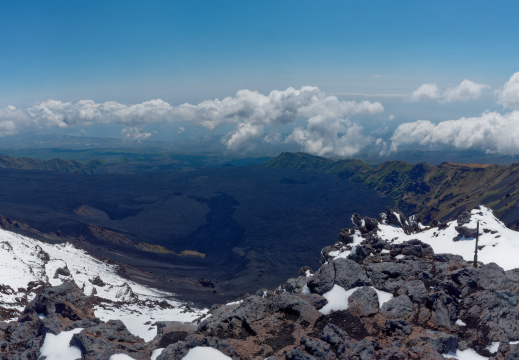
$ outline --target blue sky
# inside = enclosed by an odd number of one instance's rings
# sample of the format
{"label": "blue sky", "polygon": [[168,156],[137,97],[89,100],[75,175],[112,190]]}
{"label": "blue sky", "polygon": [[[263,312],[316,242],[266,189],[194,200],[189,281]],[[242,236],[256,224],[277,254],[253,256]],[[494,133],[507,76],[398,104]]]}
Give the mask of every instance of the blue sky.
{"label": "blue sky", "polygon": [[[320,139],[309,133],[311,126],[324,127],[340,139],[355,123],[363,127],[362,135],[377,140],[367,127],[377,126],[380,134],[386,128],[385,143],[390,146],[392,132],[401,123],[428,120],[435,124],[465,117],[480,117],[487,110],[509,115],[515,108],[514,98],[501,101],[498,93],[518,70],[519,48],[517,44],[519,3],[512,1],[489,2],[475,1],[217,1],[13,1],[0,4],[0,110],[0,134],[23,133],[23,129],[36,123],[48,132],[56,125],[42,112],[27,110],[50,99],[74,105],[80,100],[91,100],[96,104],[115,102],[129,106],[158,98],[173,107],[186,103],[197,105],[204,101],[236,96],[239,90],[251,90],[267,96],[273,90],[285,91],[290,86],[298,90],[307,85],[318,88],[322,100],[334,95],[341,101],[381,103],[384,110],[341,111],[333,115],[343,119],[342,124],[297,122],[306,112],[296,112],[293,122],[283,123],[283,134],[300,125],[308,133],[296,142],[306,150],[320,148],[306,144]],[[263,141],[265,136],[279,133],[280,123],[251,121],[242,113],[230,115],[234,120],[225,126],[199,125],[203,121],[164,113],[169,131],[192,127],[206,133],[220,130],[228,139],[240,132],[249,134],[248,140]],[[126,120],[117,122],[123,129],[132,125],[134,131],[156,137],[160,121],[156,119],[153,126],[145,121]],[[64,121],[55,128],[92,128],[108,121],[94,117],[86,121]],[[447,97],[445,91],[459,85],[464,80],[470,80],[473,91],[469,97]],[[409,97],[424,84],[436,84],[440,93]],[[339,154],[342,144],[340,140],[328,153]],[[494,148],[482,146],[483,150],[498,151]],[[313,110],[307,116],[321,116]],[[384,124],[389,117],[396,120]],[[58,112],[55,105],[49,112]]]}

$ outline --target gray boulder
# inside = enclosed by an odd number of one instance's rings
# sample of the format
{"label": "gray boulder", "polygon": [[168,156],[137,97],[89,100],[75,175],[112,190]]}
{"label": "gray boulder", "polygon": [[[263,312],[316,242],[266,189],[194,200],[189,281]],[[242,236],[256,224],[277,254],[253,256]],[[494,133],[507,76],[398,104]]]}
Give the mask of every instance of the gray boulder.
{"label": "gray boulder", "polygon": [[379,310],[379,305],[378,296],[376,292],[373,288],[369,287],[361,287],[354,292],[348,299],[348,311],[352,314],[359,317],[363,317],[372,315],[376,314]]}

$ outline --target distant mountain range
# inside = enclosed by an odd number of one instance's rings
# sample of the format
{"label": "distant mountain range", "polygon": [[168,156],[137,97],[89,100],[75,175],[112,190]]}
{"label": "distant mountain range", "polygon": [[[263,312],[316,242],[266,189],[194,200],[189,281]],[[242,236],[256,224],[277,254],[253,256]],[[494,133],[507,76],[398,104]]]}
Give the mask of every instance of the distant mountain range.
{"label": "distant mountain range", "polygon": [[296,169],[307,171],[335,174],[340,178],[356,183],[362,183],[384,195],[393,198],[396,206],[406,214],[416,214],[425,222],[451,218],[480,203],[491,208],[498,217],[510,227],[515,229],[519,228],[519,208],[517,207],[519,191],[519,164],[503,165],[443,163],[433,166],[426,163],[410,164],[400,161],[388,161],[376,166],[369,165],[363,161],[354,159],[340,160],[333,160],[304,153],[283,153],[267,162],[269,168]]}

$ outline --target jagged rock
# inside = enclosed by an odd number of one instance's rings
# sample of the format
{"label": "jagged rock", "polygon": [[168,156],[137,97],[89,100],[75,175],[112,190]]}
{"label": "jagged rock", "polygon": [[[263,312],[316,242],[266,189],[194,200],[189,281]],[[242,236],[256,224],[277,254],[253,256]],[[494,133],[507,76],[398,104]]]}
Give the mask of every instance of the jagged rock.
{"label": "jagged rock", "polygon": [[300,276],[297,278],[292,278],[287,280],[285,284],[285,290],[288,292],[301,292],[305,285],[312,279],[306,276]]}
{"label": "jagged rock", "polygon": [[405,283],[398,291],[398,295],[404,294],[408,296],[414,302],[419,303],[426,296],[427,292],[424,282],[421,280],[412,280]]}
{"label": "jagged rock", "polygon": [[354,231],[353,231],[348,228],[343,228],[345,229],[341,229],[338,236],[338,241],[341,242],[346,245],[347,244],[353,243],[354,239],[352,235],[353,235]]}
{"label": "jagged rock", "polygon": [[376,292],[373,288],[369,287],[361,287],[354,292],[348,299],[348,309],[350,313],[358,317],[368,316],[373,315],[377,313],[379,309],[379,305],[378,296]]}
{"label": "jagged rock", "polygon": [[89,319],[95,318],[93,308],[94,303],[91,299],[84,295],[77,285],[73,282],[68,282],[61,285],[44,289],[25,309],[20,317],[20,321],[35,320],[38,318],[37,314],[40,313],[48,317],[56,317],[64,327],[78,320]]}
{"label": "jagged rock", "polygon": [[87,360],[108,360],[113,355],[118,353],[122,354],[126,354],[137,360],[149,360],[151,353],[146,347],[142,339],[130,333],[122,321],[118,320],[109,320],[111,321],[84,329],[79,333],[73,335],[70,345],[80,348],[82,355],[82,359]]}
{"label": "jagged rock", "polygon": [[315,274],[313,278],[309,281],[307,285],[311,292],[316,293],[322,295],[327,292],[331,290],[333,287],[335,276],[335,268],[332,262],[321,266],[319,270]]}
{"label": "jagged rock", "polygon": [[61,276],[70,277],[71,275],[69,270],[67,266],[63,266],[65,267],[61,267],[56,270],[54,276],[55,279],[59,278],[59,276]]}
{"label": "jagged rock", "polygon": [[446,329],[451,329],[457,317],[457,306],[455,300],[450,296],[446,294],[442,291],[438,291],[431,294],[427,296],[425,301],[427,307],[431,310],[432,314],[431,318],[432,324],[439,328]]}
{"label": "jagged rock", "polygon": [[455,226],[455,229],[458,233],[457,239],[466,238],[474,238],[477,236],[478,232],[477,233],[477,228],[469,228],[465,226]]}
{"label": "jagged rock", "polygon": [[314,274],[314,271],[308,266],[303,266],[299,271],[299,275],[302,276],[306,277],[310,276]]}
{"label": "jagged rock", "polygon": [[96,286],[103,287],[106,285],[102,279],[98,276],[94,277],[96,278],[90,279],[89,278],[90,283],[91,283]]}
{"label": "jagged rock", "polygon": [[159,348],[164,348],[171,344],[181,341],[185,340],[190,333],[195,331],[197,327],[195,324],[179,322],[177,321],[161,321],[156,323],[157,327],[157,336],[148,344],[148,348],[152,349]]}
{"label": "jagged rock", "polygon": [[383,304],[380,309],[380,313],[386,316],[394,318],[399,318],[408,319],[413,317],[414,310],[413,305],[410,298],[406,295],[399,295],[401,296],[395,297]]}
{"label": "jagged rock", "polygon": [[357,263],[353,261],[348,259],[343,259],[341,258],[334,261],[333,265],[335,272],[334,284],[336,284],[342,287],[347,290],[355,287],[364,286],[368,286],[372,285],[370,280],[366,275],[364,269]]}
{"label": "jagged rock", "polygon": [[391,335],[395,333],[396,332],[402,334],[408,335],[411,334],[412,330],[411,326],[404,320],[402,319],[395,320],[393,319],[387,319],[383,330],[386,334]]}
{"label": "jagged rock", "polygon": [[366,265],[366,273],[369,278],[377,288],[383,288],[384,283],[388,280],[396,280],[400,279],[405,280],[408,276],[410,274],[411,268],[408,264],[403,263],[387,262],[381,263],[371,263]]}
{"label": "jagged rock", "polygon": [[315,294],[310,294],[302,297],[305,299],[318,310],[322,308],[328,303],[327,299],[319,295],[314,293]]}
{"label": "jagged rock", "polygon": [[368,246],[358,245],[353,248],[351,252],[348,256],[347,258],[354,261],[358,263],[360,263],[366,258],[370,255],[371,251],[369,247]]}
{"label": "jagged rock", "polygon": [[403,229],[406,234],[410,234],[418,229],[416,223],[411,224],[407,217],[401,211],[392,209],[388,207],[385,213],[385,220],[387,224],[393,225],[402,229]]}
{"label": "jagged rock", "polygon": [[433,256],[434,252],[431,246],[416,239],[415,240],[411,240],[398,244],[393,245],[390,252],[391,256],[396,256],[400,254],[407,256],[413,256],[420,257],[429,256]]}
{"label": "jagged rock", "polygon": [[318,359],[329,360],[336,359],[331,350],[330,344],[318,339],[306,337],[301,337],[301,345],[303,345],[306,352],[311,355]]}
{"label": "jagged rock", "polygon": [[464,224],[470,223],[471,213],[468,211],[464,211],[463,213],[458,216],[457,221],[458,225],[461,226]]}
{"label": "jagged rock", "polygon": [[467,296],[461,300],[459,316],[468,326],[468,330],[471,328],[475,330],[468,334],[464,339],[471,342],[479,342],[488,340],[493,341],[510,341],[519,339],[519,311],[505,298],[490,290],[482,290]]}

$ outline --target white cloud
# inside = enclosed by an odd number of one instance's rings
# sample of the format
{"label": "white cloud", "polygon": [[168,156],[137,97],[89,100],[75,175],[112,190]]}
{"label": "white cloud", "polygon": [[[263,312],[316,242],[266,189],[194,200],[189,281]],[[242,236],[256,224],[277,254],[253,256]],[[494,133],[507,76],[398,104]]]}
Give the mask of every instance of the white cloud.
{"label": "white cloud", "polygon": [[498,103],[508,108],[519,108],[519,72],[514,73],[509,80],[504,86],[502,90],[498,92]]}
{"label": "white cloud", "polygon": [[25,112],[16,108],[15,106],[10,105],[5,108],[0,109],[0,137],[12,135],[16,134],[19,132],[29,124],[31,119]]}
{"label": "white cloud", "polygon": [[[253,147],[251,143],[257,141],[271,142],[280,140],[278,136],[272,137],[264,136],[265,127],[274,134],[277,127],[285,130],[297,122],[307,122],[284,141],[294,141],[308,151],[319,154],[332,153],[340,155],[351,155],[361,147],[363,137],[361,126],[350,121],[351,116],[362,114],[372,115],[383,112],[384,108],[380,102],[339,100],[336,96],[326,94],[316,87],[305,86],[298,89],[275,90],[265,95],[252,90],[239,90],[234,97],[202,101],[197,104],[183,104],[175,107],[160,99],[152,100],[137,104],[127,105],[112,101],[101,103],[97,103],[91,100],[82,100],[75,102],[64,102],[51,99],[34,105],[22,113],[36,126],[42,128],[53,128],[84,127],[101,124],[118,124],[124,127],[122,134],[124,138],[140,141],[149,137],[153,134],[145,131],[146,124],[162,122],[179,122],[179,133],[184,131],[183,122],[201,126],[211,131],[224,125],[234,128],[221,140],[229,150],[244,151]],[[5,120],[0,130],[7,134],[11,131],[12,124]],[[3,112],[13,112],[18,110],[7,108]]]}
{"label": "white cloud", "polygon": [[121,133],[122,133],[124,139],[132,141],[137,141],[139,142],[148,138],[152,135],[152,134],[148,132],[143,132],[142,127],[134,126],[130,126],[132,127],[127,127],[123,129]]}
{"label": "white cloud", "polygon": [[283,136],[279,133],[275,132],[277,133],[272,133],[265,136],[263,140],[264,143],[277,144],[281,143],[282,139],[283,141]]}
{"label": "white cloud", "polygon": [[473,100],[479,98],[481,94],[484,89],[488,89],[491,87],[488,85],[475,83],[475,82],[465,79],[459,85],[454,87],[450,87],[446,89],[442,96],[443,101],[448,102],[460,101]]}
{"label": "white cloud", "polygon": [[437,85],[435,84],[428,83],[426,84],[422,84],[419,88],[414,91],[413,92],[411,96],[411,101],[415,101],[434,100],[438,99],[440,96],[440,91]]}
{"label": "white cloud", "polygon": [[391,139],[392,143],[391,150],[396,151],[399,146],[407,144],[434,145],[451,145],[459,149],[476,149],[485,151],[489,153],[497,153],[509,155],[514,155],[519,154],[519,128],[517,125],[519,122],[519,111],[514,111],[509,113],[503,114],[496,112],[485,112],[481,116],[468,118],[464,117],[457,120],[444,121],[437,124],[434,124],[426,120],[419,120],[415,122],[401,124],[395,131]]}
{"label": "white cloud", "polygon": [[362,133],[362,127],[359,125],[348,120],[314,117],[309,122],[307,128],[296,127],[286,141],[289,142],[294,142],[302,146],[305,152],[321,156],[329,154],[333,154],[341,156],[350,156],[356,153],[366,145],[371,142],[370,138]]}
{"label": "white cloud", "polygon": [[223,142],[229,150],[240,151],[246,151],[254,147],[250,140],[260,137],[263,133],[263,126],[250,123],[239,123],[236,130],[228,134],[223,140]]}
{"label": "white cloud", "polygon": [[56,127],[64,128],[74,126],[115,123],[130,126],[134,126],[154,122],[166,120],[173,108],[172,106],[160,99],[156,99],[133,105],[127,105],[112,101],[101,103],[96,103],[91,100],[82,100],[75,102],[64,102],[53,100],[48,100],[35,105],[27,110],[28,114],[32,117],[38,126],[47,128]]}
{"label": "white cloud", "polygon": [[491,87],[488,85],[476,83],[470,80],[465,79],[458,86],[451,86],[442,92],[436,84],[429,83],[423,84],[411,94],[411,101],[437,101],[441,103],[448,103],[458,101],[474,100],[479,98],[484,90]]}

